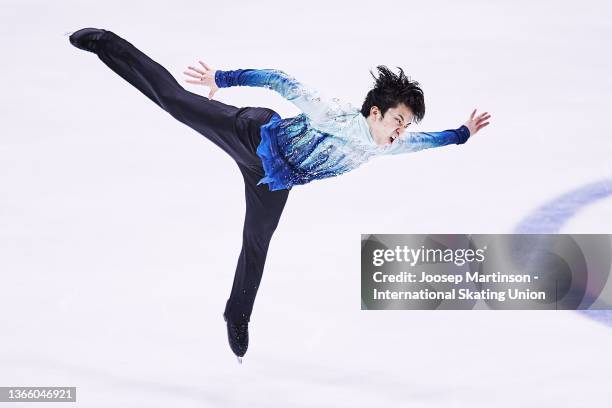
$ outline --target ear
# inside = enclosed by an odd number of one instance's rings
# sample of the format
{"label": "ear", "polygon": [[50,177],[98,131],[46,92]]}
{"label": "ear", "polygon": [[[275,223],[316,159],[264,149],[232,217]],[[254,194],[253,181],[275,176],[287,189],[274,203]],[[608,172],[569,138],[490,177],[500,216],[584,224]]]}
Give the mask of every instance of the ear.
{"label": "ear", "polygon": [[376,106],[372,106],[370,110],[370,115],[374,116],[372,117],[377,117],[378,114],[380,114],[380,111],[378,107]]}

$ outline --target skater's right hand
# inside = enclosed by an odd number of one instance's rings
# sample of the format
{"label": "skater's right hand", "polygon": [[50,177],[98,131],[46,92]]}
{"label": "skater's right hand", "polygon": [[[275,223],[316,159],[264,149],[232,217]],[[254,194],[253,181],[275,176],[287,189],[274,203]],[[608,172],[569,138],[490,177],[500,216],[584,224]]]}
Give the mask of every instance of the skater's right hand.
{"label": "skater's right hand", "polygon": [[203,68],[204,69],[188,66],[189,71],[184,71],[184,74],[197,79],[193,80],[186,79],[186,82],[193,83],[193,84],[206,86],[210,88],[208,98],[212,99],[214,95],[219,88],[215,81],[215,76],[216,70],[209,67],[205,62],[199,61]]}

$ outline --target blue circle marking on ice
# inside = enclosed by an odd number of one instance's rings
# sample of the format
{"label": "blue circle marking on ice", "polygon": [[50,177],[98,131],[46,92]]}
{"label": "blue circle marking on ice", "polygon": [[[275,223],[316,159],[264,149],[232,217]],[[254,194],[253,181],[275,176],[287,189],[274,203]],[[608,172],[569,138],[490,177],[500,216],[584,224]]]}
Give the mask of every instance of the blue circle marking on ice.
{"label": "blue circle marking on ice", "polygon": [[[551,234],[558,233],[564,225],[582,209],[587,206],[612,195],[612,179],[604,179],[573,190],[558,197],[548,202],[537,209],[522,220],[513,231],[517,234]],[[612,310],[578,310],[578,312],[588,317],[608,325],[612,327]]]}
{"label": "blue circle marking on ice", "polygon": [[592,183],[564,194],[540,207],[522,220],[515,229],[513,233],[522,234],[528,234],[532,233],[537,234],[558,233],[565,223],[583,208],[597,201],[612,195],[612,179],[606,179],[598,182]]}

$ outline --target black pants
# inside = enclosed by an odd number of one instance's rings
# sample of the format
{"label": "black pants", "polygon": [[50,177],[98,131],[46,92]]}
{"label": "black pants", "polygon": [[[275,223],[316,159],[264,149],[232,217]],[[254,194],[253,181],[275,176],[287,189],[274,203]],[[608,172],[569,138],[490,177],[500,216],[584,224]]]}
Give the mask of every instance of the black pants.
{"label": "black pants", "polygon": [[243,242],[235,273],[232,290],[226,305],[225,313],[229,320],[236,322],[249,320],[259,285],[261,281],[269,243],[278,223],[289,194],[288,190],[269,191],[267,184],[256,185],[264,175],[261,162],[256,152],[260,139],[260,126],[268,122],[275,111],[267,108],[251,107],[239,108],[219,102],[185,90],[164,67],[154,61],[127,41],[111,31],[107,31],[98,42],[97,55],[105,64],[175,118],[203,135],[231,156],[237,164],[243,176],[245,189],[246,212],[243,231]]}

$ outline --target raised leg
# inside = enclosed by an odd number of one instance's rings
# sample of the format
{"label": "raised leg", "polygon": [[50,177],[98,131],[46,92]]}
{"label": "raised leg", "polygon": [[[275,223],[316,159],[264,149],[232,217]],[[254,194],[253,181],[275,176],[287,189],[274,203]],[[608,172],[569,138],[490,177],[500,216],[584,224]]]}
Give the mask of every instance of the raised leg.
{"label": "raised leg", "polygon": [[182,87],[168,71],[129,42],[113,32],[107,30],[96,41],[92,41],[93,50],[106,65],[176,119],[203,135],[226,152],[237,161],[246,156],[248,152],[247,140],[243,140],[244,136],[238,134],[236,123],[238,115],[241,109],[188,91]]}

